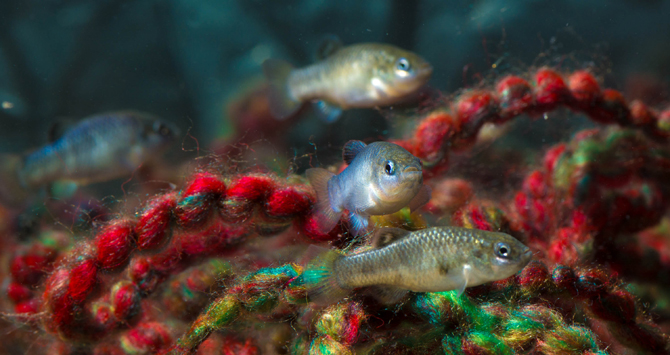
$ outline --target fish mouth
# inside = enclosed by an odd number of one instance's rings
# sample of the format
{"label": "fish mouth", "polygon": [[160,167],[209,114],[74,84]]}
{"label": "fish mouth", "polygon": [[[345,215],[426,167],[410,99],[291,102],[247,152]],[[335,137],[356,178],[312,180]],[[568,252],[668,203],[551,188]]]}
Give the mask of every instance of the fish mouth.
{"label": "fish mouth", "polygon": [[416,172],[420,172],[421,170],[416,166],[408,166],[402,171],[405,173]]}
{"label": "fish mouth", "polygon": [[430,64],[426,63],[425,63],[418,68],[418,75],[421,77],[429,77],[431,76],[433,72],[433,68]]}
{"label": "fish mouth", "polygon": [[530,260],[532,258],[533,254],[533,252],[529,249],[522,254],[524,260]]}

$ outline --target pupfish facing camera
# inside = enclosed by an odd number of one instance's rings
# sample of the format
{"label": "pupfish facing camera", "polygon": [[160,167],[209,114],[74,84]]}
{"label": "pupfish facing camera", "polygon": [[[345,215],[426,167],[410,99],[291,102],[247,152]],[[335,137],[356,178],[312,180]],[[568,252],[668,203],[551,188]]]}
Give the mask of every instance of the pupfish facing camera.
{"label": "pupfish facing camera", "polygon": [[454,227],[434,227],[412,232],[394,228],[380,228],[373,237],[373,245],[375,249],[347,256],[335,251],[326,251],[315,258],[306,268],[301,280],[307,285],[310,301],[322,304],[335,302],[347,295],[352,289],[373,286],[370,293],[384,304],[397,303],[408,291],[423,292],[432,292],[458,290],[461,294],[466,287],[470,287],[507,278],[525,267],[532,258],[531,250],[512,236],[502,233]]}
{"label": "pupfish facing camera", "polygon": [[324,169],[316,168],[307,170],[306,175],[317,194],[317,201],[315,213],[320,230],[326,234],[337,224],[344,210],[348,211],[354,235],[367,231],[369,215],[384,215],[394,213],[407,206],[413,211],[429,201],[430,197],[430,188],[423,184],[421,161],[403,148],[395,144],[387,142],[375,142],[368,145],[360,141],[353,140],[346,143],[343,150],[343,158],[348,167],[340,174],[336,175]]}
{"label": "pupfish facing camera", "polygon": [[414,93],[428,81],[433,70],[430,64],[416,54],[388,44],[372,43],[365,43],[342,47],[340,42],[327,47],[331,49],[322,55],[323,60],[307,67],[296,69],[290,64],[282,60],[270,59],[263,62],[263,70],[270,83],[270,107],[274,116],[279,119],[284,119],[296,113],[304,102],[315,102],[324,119],[329,122],[336,120],[344,109],[357,108],[370,108],[393,105]]}

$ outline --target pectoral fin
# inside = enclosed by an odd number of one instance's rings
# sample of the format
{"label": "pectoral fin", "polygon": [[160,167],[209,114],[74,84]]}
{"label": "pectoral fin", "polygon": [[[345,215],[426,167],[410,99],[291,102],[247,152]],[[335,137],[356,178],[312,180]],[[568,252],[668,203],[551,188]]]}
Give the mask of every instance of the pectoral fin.
{"label": "pectoral fin", "polygon": [[459,290],[458,295],[459,297],[463,294],[465,289],[468,285],[470,279],[472,275],[472,269],[470,265],[465,265],[463,268],[461,280],[462,282],[458,289]]}
{"label": "pectoral fin", "polygon": [[426,185],[423,185],[418,192],[410,202],[408,206],[411,212],[415,211],[427,203],[431,199],[431,195],[432,191],[430,187]]}
{"label": "pectoral fin", "polygon": [[357,236],[362,235],[368,233],[369,220],[367,216],[363,216],[354,212],[350,212],[349,217],[349,221],[351,228],[351,234]]}

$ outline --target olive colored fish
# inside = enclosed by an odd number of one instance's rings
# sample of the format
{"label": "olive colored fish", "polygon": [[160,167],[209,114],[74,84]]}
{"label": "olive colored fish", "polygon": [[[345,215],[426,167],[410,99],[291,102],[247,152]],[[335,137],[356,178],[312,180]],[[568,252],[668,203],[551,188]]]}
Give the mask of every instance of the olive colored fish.
{"label": "olive colored fish", "polygon": [[387,142],[375,142],[368,145],[360,141],[353,140],[346,143],[343,150],[343,158],[348,167],[338,175],[321,168],[307,169],[306,175],[317,194],[317,201],[315,214],[320,230],[324,233],[329,232],[336,225],[344,210],[348,211],[354,235],[368,230],[369,215],[384,215],[394,213],[407,206],[413,211],[429,201],[431,192],[429,187],[423,184],[421,161],[399,145]]}
{"label": "olive colored fish", "polygon": [[345,297],[352,289],[373,286],[371,294],[384,303],[396,303],[409,291],[422,292],[432,292],[458,290],[460,295],[465,288],[503,279],[511,276],[526,266],[533,256],[530,249],[514,238],[506,234],[479,230],[453,227],[433,227],[413,232],[395,228],[383,228],[377,231],[373,238],[373,245],[376,249],[347,256],[343,255],[336,251],[328,251],[316,258],[307,266],[302,278],[308,288],[310,300],[317,303],[331,303]]}
{"label": "olive colored fish", "polygon": [[[28,191],[56,182],[68,181],[80,185],[109,180],[129,175],[142,164],[154,158],[177,139],[178,129],[170,124],[150,115],[136,112],[112,112],[87,118],[72,127],[51,143],[44,146],[22,157],[12,156],[5,156],[0,159],[0,166],[3,170],[0,179],[2,183]],[[12,191],[0,191],[0,195],[9,195]]]}
{"label": "olive colored fish", "polygon": [[414,93],[428,81],[432,73],[432,66],[418,55],[391,45],[376,43],[362,43],[344,47],[337,45],[329,46],[329,52],[322,55],[323,60],[307,67],[296,69],[284,60],[267,59],[263,64],[263,71],[271,86],[269,98],[271,111],[276,118],[284,119],[296,113],[304,102],[315,102],[327,121],[332,122],[338,118],[343,109],[358,108],[369,108],[393,105]]}

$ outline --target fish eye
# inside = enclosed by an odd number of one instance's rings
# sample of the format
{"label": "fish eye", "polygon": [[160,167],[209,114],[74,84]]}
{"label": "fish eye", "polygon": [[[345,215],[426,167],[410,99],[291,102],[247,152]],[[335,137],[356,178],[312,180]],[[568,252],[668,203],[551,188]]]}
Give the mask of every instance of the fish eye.
{"label": "fish eye", "polygon": [[163,136],[169,136],[171,132],[171,131],[168,126],[163,123],[164,122],[156,121],[154,124],[154,131],[160,135]]}
{"label": "fish eye", "polygon": [[511,249],[508,244],[500,242],[495,245],[495,252],[498,257],[504,258],[508,258],[510,257]]}
{"label": "fish eye", "polygon": [[410,62],[405,58],[403,57],[401,58],[399,58],[396,63],[396,68],[401,71],[409,71],[411,68]]}
{"label": "fish eye", "polygon": [[386,162],[385,167],[385,171],[387,175],[394,175],[395,171],[395,166],[394,162],[389,160],[389,161]]}

